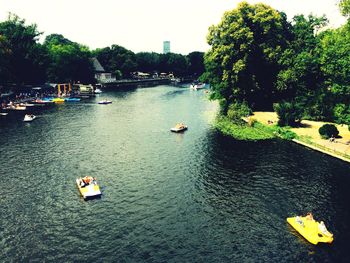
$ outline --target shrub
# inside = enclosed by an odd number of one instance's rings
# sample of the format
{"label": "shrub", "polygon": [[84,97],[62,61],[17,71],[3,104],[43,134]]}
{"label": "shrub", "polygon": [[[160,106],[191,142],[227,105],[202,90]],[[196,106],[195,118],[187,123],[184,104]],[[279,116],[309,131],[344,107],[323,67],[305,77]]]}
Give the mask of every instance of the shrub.
{"label": "shrub", "polygon": [[244,117],[248,116],[251,114],[251,110],[247,104],[246,102],[238,103],[240,102],[234,102],[228,107],[227,116],[228,118],[233,121],[237,122],[241,121],[241,118]]}
{"label": "shrub", "polygon": [[248,121],[248,126],[250,127],[254,127],[254,126],[257,121],[255,118],[249,118]]}
{"label": "shrub", "polygon": [[350,107],[349,105],[341,104],[336,104],[333,109],[333,113],[335,122],[339,124],[343,124],[348,123],[350,122]]}
{"label": "shrub", "polygon": [[298,104],[294,102],[280,102],[282,103],[278,103],[274,104],[274,109],[277,114],[279,118],[278,125],[281,126],[296,126],[300,123],[302,115],[302,111],[303,111],[302,107]]}
{"label": "shrub", "polygon": [[319,132],[322,138],[324,139],[328,139],[332,137],[337,137],[339,134],[339,132],[335,125],[331,124],[324,124],[323,126],[319,128]]}

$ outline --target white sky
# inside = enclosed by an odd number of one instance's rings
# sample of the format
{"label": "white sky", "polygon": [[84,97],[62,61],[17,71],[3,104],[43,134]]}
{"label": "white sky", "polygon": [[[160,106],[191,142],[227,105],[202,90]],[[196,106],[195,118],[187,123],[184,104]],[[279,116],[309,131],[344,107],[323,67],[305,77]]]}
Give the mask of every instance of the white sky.
{"label": "white sky", "polygon": [[[26,20],[27,24],[36,23],[40,31],[47,35],[53,33],[58,33],[71,40],[88,46],[92,49],[106,47],[116,43],[135,52],[150,51],[161,53],[164,40],[171,40],[171,52],[186,54],[193,51],[206,51],[210,47],[205,43],[209,25],[219,23],[224,12],[235,8],[241,0],[123,0],[22,0],[0,0],[0,21],[6,20],[9,12],[13,13]],[[321,15],[326,14],[332,27],[337,27],[345,22],[338,9],[337,4],[338,0],[249,0],[250,3],[263,2],[278,10],[283,11],[287,14],[289,20],[296,14],[307,14]]]}

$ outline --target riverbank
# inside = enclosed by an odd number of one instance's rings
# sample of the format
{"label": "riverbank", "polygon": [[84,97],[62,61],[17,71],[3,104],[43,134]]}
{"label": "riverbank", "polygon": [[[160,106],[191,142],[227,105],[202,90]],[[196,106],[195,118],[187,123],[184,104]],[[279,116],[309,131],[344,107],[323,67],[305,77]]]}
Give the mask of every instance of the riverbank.
{"label": "riverbank", "polygon": [[243,118],[241,122],[235,123],[226,117],[222,116],[218,116],[213,126],[224,134],[232,137],[238,140],[247,140],[252,141],[267,140],[277,138],[289,139],[290,140],[295,138],[295,134],[288,129],[279,127],[274,125],[268,126],[259,121],[254,118]]}
{"label": "riverbank", "polygon": [[[298,137],[293,139],[294,142],[324,153],[348,162],[350,162],[350,146],[348,143],[350,140],[350,132],[346,125],[340,125],[332,123],[336,126],[339,131],[339,137],[332,142],[321,138],[318,131],[320,127],[328,122],[302,120],[301,127],[289,129],[296,134]],[[254,116],[250,117],[255,119],[259,122],[264,124],[269,125],[277,123],[278,119],[277,114],[273,112],[254,112]]]}
{"label": "riverbank", "polygon": [[327,140],[321,138],[318,131],[320,127],[327,122],[320,122],[305,120],[301,121],[301,127],[295,128],[282,128],[277,126],[278,118],[277,114],[274,112],[254,112],[252,116],[242,119],[245,123],[234,123],[226,117],[218,117],[214,125],[214,127],[221,131],[224,134],[232,137],[238,140],[248,140],[252,141],[265,140],[276,138],[280,138],[293,141],[294,142],[304,146],[332,156],[347,162],[350,162],[350,132],[346,125],[338,125],[333,123],[339,131],[339,137],[333,141]]}

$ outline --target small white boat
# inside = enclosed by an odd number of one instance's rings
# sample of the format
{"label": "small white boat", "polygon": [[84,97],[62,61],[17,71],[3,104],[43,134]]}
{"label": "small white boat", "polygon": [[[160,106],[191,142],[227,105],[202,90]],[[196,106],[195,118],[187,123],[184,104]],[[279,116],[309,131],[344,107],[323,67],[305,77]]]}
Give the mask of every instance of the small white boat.
{"label": "small white boat", "polygon": [[113,101],[105,100],[101,100],[103,101],[99,101],[98,104],[111,104],[112,102]]}
{"label": "small white boat", "polygon": [[7,113],[0,113],[0,116],[7,116],[9,114]]}
{"label": "small white boat", "polygon": [[204,89],[206,85],[205,83],[200,83],[196,84],[194,83],[190,85],[190,89],[193,90],[195,90]]}
{"label": "small white boat", "polygon": [[101,196],[101,192],[98,184],[97,183],[96,178],[94,178],[90,176],[84,176],[86,177],[76,179],[76,183],[81,195],[83,196],[84,200],[85,200]]}
{"label": "small white boat", "polygon": [[99,94],[103,92],[101,91],[103,90],[96,88],[94,92],[95,94]]}
{"label": "small white boat", "polygon": [[176,126],[170,129],[172,132],[181,132],[187,130],[188,127],[182,123],[178,123],[177,125],[176,123]]}
{"label": "small white boat", "polygon": [[24,118],[24,122],[30,122],[34,120],[35,118],[36,120],[36,116],[32,114],[26,114]]}

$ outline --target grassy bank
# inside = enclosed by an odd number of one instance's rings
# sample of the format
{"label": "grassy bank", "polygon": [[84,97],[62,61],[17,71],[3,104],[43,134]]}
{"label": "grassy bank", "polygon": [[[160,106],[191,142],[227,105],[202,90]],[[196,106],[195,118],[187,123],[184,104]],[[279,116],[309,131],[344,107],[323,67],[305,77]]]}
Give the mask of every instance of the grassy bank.
{"label": "grassy bank", "polygon": [[292,139],[297,138],[295,134],[287,128],[281,128],[275,125],[268,126],[264,125],[259,122],[255,122],[250,126],[246,123],[244,121],[240,121],[234,122],[227,118],[223,116],[218,116],[213,126],[224,134],[232,137],[238,140],[247,140],[252,141],[263,140],[267,140],[277,138],[292,140]]}

